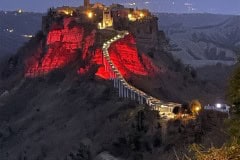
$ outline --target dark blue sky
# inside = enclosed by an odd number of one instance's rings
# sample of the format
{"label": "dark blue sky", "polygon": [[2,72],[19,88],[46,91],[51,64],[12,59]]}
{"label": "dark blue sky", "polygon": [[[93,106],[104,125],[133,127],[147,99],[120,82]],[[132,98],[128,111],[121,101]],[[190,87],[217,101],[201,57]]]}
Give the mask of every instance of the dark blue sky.
{"label": "dark blue sky", "polygon": [[[128,7],[130,3],[132,6],[136,6],[140,8],[147,8],[155,12],[162,12],[187,13],[198,12],[202,13],[205,12],[212,13],[231,14],[235,14],[240,15],[240,0],[92,0],[92,2],[98,1],[106,4],[117,3],[124,4]],[[49,7],[54,6],[60,6],[65,5],[78,6],[82,4],[84,0],[0,0],[0,10],[15,10],[20,8],[26,11],[45,12]],[[135,5],[134,4],[135,1]]]}

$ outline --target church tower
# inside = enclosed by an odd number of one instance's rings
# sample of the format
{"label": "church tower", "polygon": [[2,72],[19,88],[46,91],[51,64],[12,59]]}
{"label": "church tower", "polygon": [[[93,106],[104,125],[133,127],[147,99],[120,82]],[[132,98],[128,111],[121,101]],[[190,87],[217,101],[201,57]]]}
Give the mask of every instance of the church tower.
{"label": "church tower", "polygon": [[84,0],[84,7],[87,8],[90,6],[90,0]]}

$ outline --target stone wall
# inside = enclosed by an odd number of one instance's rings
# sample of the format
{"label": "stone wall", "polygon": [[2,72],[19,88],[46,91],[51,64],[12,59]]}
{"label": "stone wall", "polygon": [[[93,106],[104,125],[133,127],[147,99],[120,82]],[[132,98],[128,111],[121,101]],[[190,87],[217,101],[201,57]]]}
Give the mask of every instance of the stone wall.
{"label": "stone wall", "polygon": [[157,49],[157,47],[159,43],[158,32],[158,19],[155,17],[150,17],[148,18],[144,18],[144,19],[129,23],[129,31],[135,35],[137,43],[140,49],[141,49],[146,52],[154,48]]}

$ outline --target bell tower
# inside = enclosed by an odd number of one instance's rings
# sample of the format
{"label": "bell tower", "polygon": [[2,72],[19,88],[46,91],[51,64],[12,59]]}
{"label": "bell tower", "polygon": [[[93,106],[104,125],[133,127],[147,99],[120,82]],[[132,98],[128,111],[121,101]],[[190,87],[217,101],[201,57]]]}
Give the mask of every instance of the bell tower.
{"label": "bell tower", "polygon": [[84,0],[84,7],[87,8],[90,6],[90,0]]}

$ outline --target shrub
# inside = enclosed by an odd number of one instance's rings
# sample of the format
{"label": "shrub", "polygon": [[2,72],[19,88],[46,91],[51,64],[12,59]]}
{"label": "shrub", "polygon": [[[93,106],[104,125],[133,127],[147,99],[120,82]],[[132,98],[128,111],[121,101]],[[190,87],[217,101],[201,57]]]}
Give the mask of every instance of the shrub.
{"label": "shrub", "polygon": [[[203,146],[197,145],[195,144],[190,147],[191,151],[195,152],[194,153],[194,159],[199,160],[239,160],[240,158],[240,146],[235,139],[228,144],[226,144],[220,148],[211,147],[210,149],[206,150],[205,149]],[[189,158],[185,158],[189,160],[191,159]]]}
{"label": "shrub", "polygon": [[234,72],[230,80],[230,82],[228,92],[228,101],[232,104],[234,105],[234,110],[235,108],[236,113],[240,114],[240,67],[238,64],[238,66]]}

